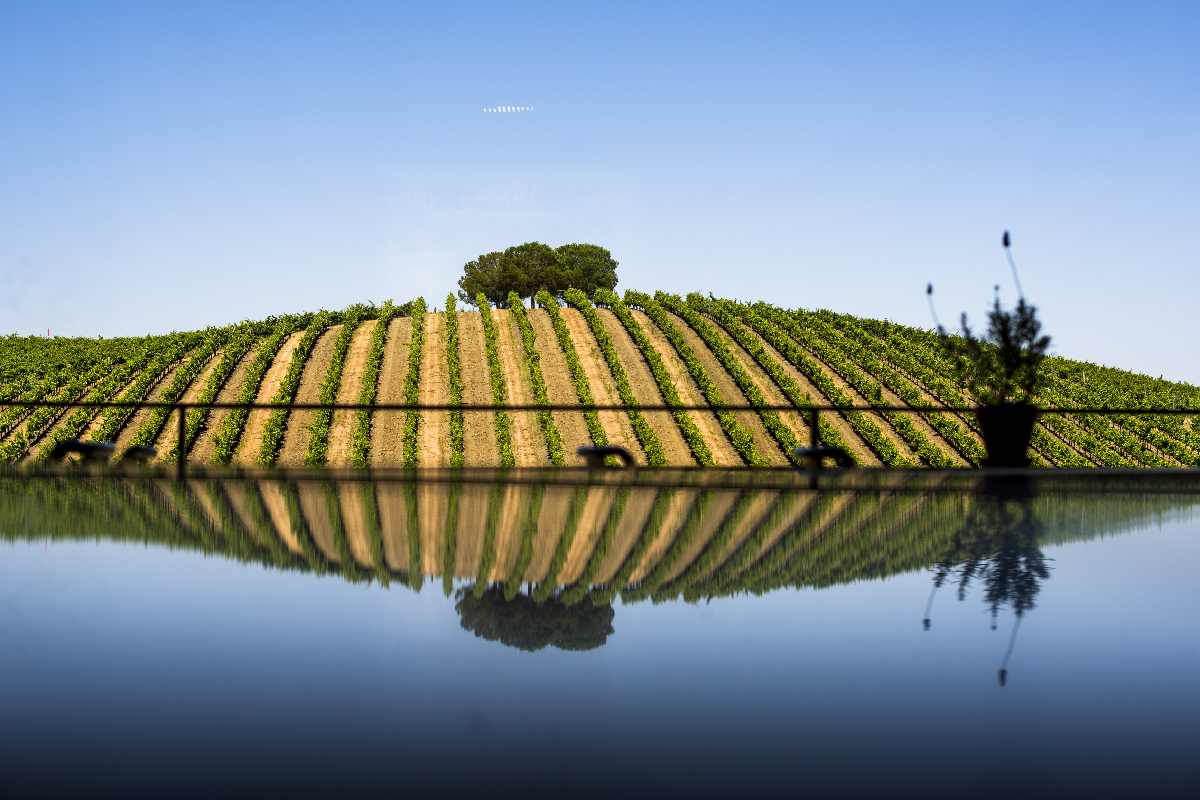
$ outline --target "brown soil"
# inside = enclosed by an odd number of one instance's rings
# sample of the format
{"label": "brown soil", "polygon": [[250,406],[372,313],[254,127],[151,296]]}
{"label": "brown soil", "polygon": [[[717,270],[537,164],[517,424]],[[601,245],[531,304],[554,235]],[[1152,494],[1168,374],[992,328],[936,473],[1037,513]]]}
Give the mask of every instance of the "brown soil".
{"label": "brown soil", "polygon": [[[270,402],[276,394],[289,367],[293,354],[303,335],[303,331],[296,331],[285,340],[263,377],[259,387],[255,402],[261,404]],[[257,462],[262,443],[263,432],[271,411],[265,410],[256,410],[249,413],[234,459],[236,464],[253,464]]]}
{"label": "brown soil", "polygon": [[[596,405],[622,405],[610,371],[585,320],[577,310],[563,307],[560,313],[569,332],[581,366],[587,379]],[[614,411],[602,411],[597,415],[610,444],[625,447],[640,465],[646,463],[645,455],[637,441],[626,413]]]}
{"label": "brown soil", "polygon": [[314,481],[305,481],[298,484],[298,490],[301,512],[306,522],[310,534],[317,547],[331,562],[340,563],[340,559],[334,539],[333,526],[328,505],[328,499],[331,488],[328,484]]}
{"label": "brown soil", "polygon": [[246,482],[234,481],[225,481],[220,484],[226,495],[237,517],[256,542],[268,548],[272,546],[272,542],[268,540],[264,527],[269,526],[269,522],[260,521],[252,511],[252,506],[249,494],[254,489],[254,485]]}
{"label": "brown soil", "polygon": [[[544,309],[527,311],[535,336],[535,345],[538,352],[550,402],[555,405],[578,404],[578,398],[565,359],[559,346],[549,316]],[[566,466],[583,463],[576,453],[577,447],[590,445],[591,441],[582,412],[554,412],[552,416],[562,439]]]}
{"label": "brown soil", "polygon": [[[533,394],[517,325],[510,312],[503,309],[494,309],[492,313],[497,327],[497,351],[505,381],[509,403],[516,405],[530,405],[534,403]],[[515,462],[517,466],[544,466],[549,464],[548,452],[535,412],[512,412],[512,437]]]}
{"label": "brown soil", "polygon": [[343,482],[338,485],[339,504],[349,549],[355,561],[361,566],[368,569],[374,568],[369,532],[367,528],[367,519],[364,507],[364,494],[367,484],[356,482]]}
{"label": "brown soil", "polygon": [[[126,424],[122,427],[116,438],[116,452],[118,456],[130,446],[130,442],[135,434],[149,419],[152,413],[150,409],[143,408],[136,411]],[[189,356],[185,355],[182,359],[167,370],[147,396],[150,401],[158,401],[163,399],[163,393],[170,384],[176,372],[180,369]]]}
{"label": "brown soil", "polygon": [[[379,320],[369,320],[361,323],[352,336],[349,348],[347,352],[340,384],[336,398],[338,404],[358,404],[362,387],[364,371],[369,353],[372,337]],[[335,411],[331,422],[327,454],[327,462],[330,466],[343,467],[351,465],[351,450],[356,422],[356,411]]]}
{"label": "brown soil", "polygon": [[647,520],[657,494],[657,490],[646,488],[632,489],[624,511],[618,524],[618,528],[597,574],[595,582],[599,584],[608,584],[624,562],[627,555],[636,542]]}
{"label": "brown soil", "polygon": [[[80,437],[80,441],[93,441],[96,433],[103,423],[103,416],[99,408]],[[117,392],[113,395],[113,399],[118,399],[124,396],[129,389],[137,379],[136,374]]]}
{"label": "brown soil", "polygon": [[[696,355],[709,377],[716,385],[724,403],[731,405],[741,405],[748,404],[746,398],[733,380],[704,342],[684,320],[667,312],[670,320]],[[786,462],[782,453],[772,437],[765,429],[757,413],[753,412],[735,412],[735,418],[751,435],[758,453],[771,464],[782,464]]]}
{"label": "brown soil", "polygon": [[[459,337],[460,357],[463,385],[463,404],[493,406],[488,362],[486,357],[481,317],[478,313],[463,312],[459,314]],[[499,460],[496,438],[495,417],[493,412],[464,412],[464,462],[470,466],[498,466]]]}
{"label": "brown soil", "polygon": [[[840,435],[847,448],[856,458],[859,464],[866,466],[877,466],[881,464],[879,460],[865,443],[852,429],[841,415],[832,413],[821,414]],[[791,377],[811,399],[814,404],[829,404],[829,399],[817,389],[805,375],[796,368],[781,354],[755,332],[747,328],[751,335],[755,337],[764,348],[768,355],[780,365],[785,373]]]}
{"label": "brown soil", "polygon": [[[705,399],[673,347],[663,334],[643,312],[631,309],[632,315],[661,358],[682,402],[687,405],[706,405]],[[741,466],[743,462],[722,431],[715,414],[688,412],[696,424],[709,448],[716,466]]]}
{"label": "brown soil", "polygon": [[[917,414],[906,414],[905,416],[912,422],[913,426],[923,433],[926,438],[935,447],[954,462],[954,466],[966,466],[967,462],[927,421]],[[900,397],[890,390],[881,386],[883,402],[890,405],[907,405]]]}
{"label": "brown soil", "polygon": [[276,481],[263,480],[259,482],[259,487],[263,501],[273,526],[279,537],[293,553],[302,554],[302,549],[296,534],[292,527],[282,484]]}
{"label": "brown soil", "polygon": [[408,566],[409,545],[407,535],[407,508],[406,487],[396,483],[381,483],[376,486],[376,494],[379,510],[381,533],[386,564],[392,571],[406,571]]}
{"label": "brown soil", "polygon": [[228,526],[223,523],[222,516],[218,510],[212,494],[217,488],[215,484],[209,483],[202,484],[189,484],[186,491],[190,491],[196,503],[204,514],[205,519],[211,527],[225,535],[229,535]]}
{"label": "brown soil", "polygon": [[629,577],[629,585],[636,585],[651,571],[678,534],[680,528],[686,519],[688,513],[698,494],[695,490],[677,490],[669,502],[660,529],[647,549],[642,561]]}
{"label": "brown soil", "polygon": [[563,534],[571,500],[574,495],[574,488],[558,487],[548,487],[545,492],[534,538],[534,552],[526,574],[528,580],[537,581],[544,580],[554,553]]}
{"label": "brown soil", "polygon": [[593,486],[588,488],[588,493],[579,521],[575,536],[562,569],[557,579],[558,585],[569,585],[577,580],[588,561],[596,545],[615,495],[615,489],[605,486]]}
{"label": "brown soil", "polygon": [[459,501],[458,524],[456,535],[455,575],[459,577],[473,580],[478,574],[481,553],[492,488],[482,484],[468,484],[462,486]]}
{"label": "brown soil", "polygon": [[703,578],[719,568],[725,561],[758,526],[775,505],[780,502],[781,493],[773,492],[754,492],[745,512],[739,520],[731,537],[721,549],[712,566],[699,577]]}
{"label": "brown soil", "polygon": [[[449,382],[445,343],[445,314],[429,313],[425,317],[424,345],[422,355],[418,402],[422,404],[443,405],[449,403]],[[418,464],[423,467],[443,467],[449,465],[449,414],[445,412],[423,412],[421,416],[418,432]],[[440,542],[441,533],[440,529],[438,534]]]}
{"label": "brown soil", "polygon": [[[336,340],[343,329],[343,325],[336,325],[328,328],[319,336],[303,369],[295,400],[298,403],[320,403],[321,388],[327,376],[332,360]],[[295,466],[304,464],[311,437],[310,429],[315,417],[316,411],[298,410],[290,413],[287,422],[283,442],[278,461],[279,466]]]}
{"label": "brown soil", "polygon": [[[855,405],[869,405],[868,401],[816,354],[799,343],[795,342],[826,374],[829,378],[851,401]],[[897,449],[902,456],[915,464],[920,461],[895,430],[881,415],[874,414],[865,415],[878,426],[884,437],[888,439]]]}
{"label": "brown soil", "polygon": [[[742,364],[752,382],[759,390],[770,405],[792,405],[771,377],[763,370],[746,350],[715,321],[710,319],[710,324],[726,347]],[[780,412],[779,417],[800,443],[806,446],[810,443],[811,434],[802,414],[797,412]],[[786,454],[780,449],[779,456],[787,462]]]}
{"label": "brown soil", "polygon": [[488,577],[492,581],[503,581],[508,578],[518,556],[520,547],[520,530],[524,519],[526,506],[528,502],[528,488],[520,485],[510,485],[504,488],[501,512],[498,523],[495,541],[495,556],[491,573]]}
{"label": "brown soil", "polygon": [[421,537],[422,570],[428,575],[441,575],[444,544],[446,514],[448,509],[448,488],[444,485],[425,482],[417,486],[417,497]]}
{"label": "brown soil", "polygon": [[[215,441],[230,411],[223,409],[212,409],[209,414],[204,427],[198,436],[188,457],[191,461],[202,464],[212,463],[215,458]],[[216,402],[235,402],[245,380],[246,373],[262,343],[251,348],[237,365],[216,397]]]}
{"label": "brown soil", "polygon": [[[399,317],[392,320],[389,327],[380,374],[377,401],[384,404],[403,403],[404,384],[408,369],[408,356],[411,337],[411,318]],[[370,463],[374,465],[399,466],[402,462],[404,412],[390,411],[375,411],[372,416],[372,435]]]}
{"label": "brown soil", "polygon": [[816,499],[816,493],[807,493],[801,496],[797,493],[790,493],[782,496],[778,503],[785,507],[771,526],[769,531],[752,559],[751,563],[755,562],[775,544],[801,517]]}
{"label": "brown soil", "polygon": [[[599,308],[597,313],[624,367],[636,400],[642,405],[663,405],[664,401],[651,372],[640,352],[624,327],[610,310]],[[695,466],[696,462],[681,434],[677,424],[669,412],[644,412],[645,417],[661,442],[667,463],[672,466]]]}
{"label": "brown soil", "polygon": [[720,526],[736,501],[738,493],[730,490],[715,491],[698,525],[690,542],[663,581],[664,584],[677,577],[703,550]]}
{"label": "brown soil", "polygon": [[[222,359],[223,353],[219,350],[209,360],[197,376],[187,388],[181,398],[182,402],[196,402]],[[178,412],[174,412],[168,419],[167,423],[156,438],[154,445],[158,452],[157,460],[161,461],[165,459],[168,453],[178,442]]]}

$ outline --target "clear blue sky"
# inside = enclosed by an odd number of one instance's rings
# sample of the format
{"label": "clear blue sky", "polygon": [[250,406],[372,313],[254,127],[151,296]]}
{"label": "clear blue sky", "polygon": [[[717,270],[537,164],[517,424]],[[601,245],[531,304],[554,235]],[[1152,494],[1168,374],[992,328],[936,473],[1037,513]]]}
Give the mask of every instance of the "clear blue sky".
{"label": "clear blue sky", "polygon": [[[997,282],[1012,296],[998,236],[1011,227],[1026,291],[1041,308],[1057,352],[1200,383],[1194,325],[1200,279],[1200,3],[994,3],[632,4],[574,4],[210,3],[187,11],[172,3],[8,4],[0,30],[0,331],[111,335],[183,329],[279,313],[421,294],[440,306],[466,259],[525,240],[602,242],[620,259],[623,286],[761,299],[929,324],[923,287],[934,280],[944,319],[965,309],[980,317]],[[533,106],[524,114],[484,114],[496,103]]]}

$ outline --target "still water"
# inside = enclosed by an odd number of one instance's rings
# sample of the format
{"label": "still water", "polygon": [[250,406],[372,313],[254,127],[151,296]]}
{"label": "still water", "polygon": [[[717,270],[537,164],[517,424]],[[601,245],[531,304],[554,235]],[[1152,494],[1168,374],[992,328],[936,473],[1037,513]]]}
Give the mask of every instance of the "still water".
{"label": "still water", "polygon": [[1053,796],[1096,790],[1102,795],[1190,794],[1200,777],[1200,495],[1140,484],[1098,492],[1039,485],[1013,492],[937,484],[865,488],[741,487],[247,480],[170,481],[8,478],[0,483],[0,781],[12,791],[278,793],[436,790],[600,792],[624,795],[825,790]]}

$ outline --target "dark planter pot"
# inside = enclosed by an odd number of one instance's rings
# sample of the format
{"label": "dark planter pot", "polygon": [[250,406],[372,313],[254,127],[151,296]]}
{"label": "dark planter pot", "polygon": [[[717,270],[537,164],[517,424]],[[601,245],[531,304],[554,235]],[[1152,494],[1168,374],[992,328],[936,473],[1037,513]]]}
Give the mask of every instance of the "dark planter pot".
{"label": "dark planter pot", "polygon": [[1028,404],[1011,403],[978,408],[976,414],[986,449],[986,457],[982,465],[989,467],[1022,468],[1029,466],[1028,450],[1037,416],[1035,407]]}

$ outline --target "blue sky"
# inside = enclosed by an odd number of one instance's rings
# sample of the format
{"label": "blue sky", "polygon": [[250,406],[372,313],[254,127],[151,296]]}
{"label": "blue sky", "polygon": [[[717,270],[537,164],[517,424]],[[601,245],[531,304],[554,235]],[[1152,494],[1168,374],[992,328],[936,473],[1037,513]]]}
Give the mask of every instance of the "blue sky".
{"label": "blue sky", "polygon": [[[0,45],[0,331],[111,335],[184,329],[279,313],[421,294],[440,306],[466,259],[526,240],[599,242],[615,252],[625,287],[703,292],[857,313],[928,325],[923,286],[934,281],[943,319],[965,309],[980,318],[997,282],[1013,297],[998,237],[1010,227],[1026,291],[1041,308],[1057,352],[1200,383],[1192,318],[1200,282],[1195,230],[1200,213],[1200,5],[1192,3],[785,4],[575,4],[211,3],[186,11],[169,4],[45,3],[6,7]],[[534,106],[524,114],[484,114],[496,103]]]}

